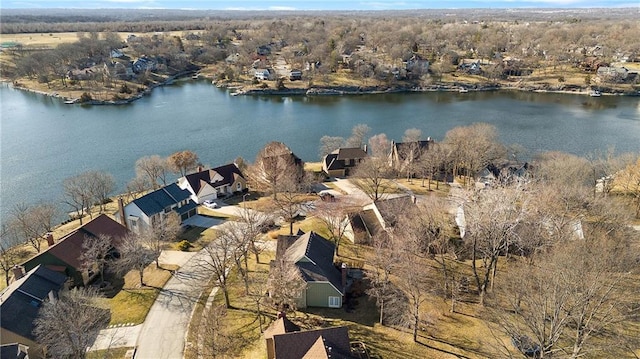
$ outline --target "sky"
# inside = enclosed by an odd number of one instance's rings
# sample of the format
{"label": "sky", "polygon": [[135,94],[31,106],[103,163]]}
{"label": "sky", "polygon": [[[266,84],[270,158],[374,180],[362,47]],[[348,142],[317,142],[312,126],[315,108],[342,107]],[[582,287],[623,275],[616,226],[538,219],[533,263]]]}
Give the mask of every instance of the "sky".
{"label": "sky", "polygon": [[174,9],[247,10],[391,10],[469,8],[585,8],[604,7],[608,8],[625,7],[640,7],[640,0],[403,0],[375,0],[371,1],[363,0],[103,0],[99,1],[93,0],[0,0],[0,9],[19,8],[23,9],[36,8],[79,8],[84,9],[107,8],[142,9]]}

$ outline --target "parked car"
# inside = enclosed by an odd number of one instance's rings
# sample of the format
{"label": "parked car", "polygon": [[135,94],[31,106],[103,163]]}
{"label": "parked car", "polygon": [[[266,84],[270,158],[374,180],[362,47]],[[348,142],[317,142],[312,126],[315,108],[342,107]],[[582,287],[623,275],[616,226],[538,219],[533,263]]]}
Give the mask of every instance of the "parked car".
{"label": "parked car", "polygon": [[211,200],[205,200],[203,203],[204,206],[208,208],[218,208],[218,206],[216,202]]}

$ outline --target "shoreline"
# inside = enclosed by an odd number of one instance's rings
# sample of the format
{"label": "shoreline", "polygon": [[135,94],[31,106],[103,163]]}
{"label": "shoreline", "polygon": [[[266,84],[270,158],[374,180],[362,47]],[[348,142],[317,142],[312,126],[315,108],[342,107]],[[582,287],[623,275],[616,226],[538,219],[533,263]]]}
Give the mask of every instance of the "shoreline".
{"label": "shoreline", "polygon": [[[589,96],[591,91],[589,88],[574,86],[561,86],[561,88],[555,88],[547,86],[506,86],[500,83],[492,84],[445,83],[426,86],[370,86],[366,87],[360,86],[328,86],[305,88],[264,89],[254,88],[245,89],[241,84],[218,84],[213,80],[211,85],[232,90],[229,94],[233,96],[338,96],[365,95],[372,95],[398,93],[452,92],[466,93],[471,92],[500,91],[516,91],[536,93],[551,93]],[[0,81],[15,89],[61,99],[67,104],[94,105],[124,105],[132,103],[150,94],[155,88],[170,85],[175,81],[185,79],[197,72],[193,71],[186,71],[181,73],[171,76],[164,81],[149,87],[143,91],[128,99],[104,101],[100,100],[93,100],[80,103],[78,99],[62,97],[55,91],[42,91],[23,86],[17,86],[11,81],[7,79],[1,79]],[[602,96],[627,96],[636,97],[640,96],[640,90],[632,90],[625,91],[602,88],[601,92]],[[208,81],[210,78],[202,77]]]}

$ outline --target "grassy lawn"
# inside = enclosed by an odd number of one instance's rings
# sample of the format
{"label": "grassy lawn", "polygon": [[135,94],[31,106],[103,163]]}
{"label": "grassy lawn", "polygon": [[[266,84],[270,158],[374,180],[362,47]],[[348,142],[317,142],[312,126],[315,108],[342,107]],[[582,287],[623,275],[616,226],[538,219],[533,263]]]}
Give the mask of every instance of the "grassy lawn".
{"label": "grassy lawn", "polygon": [[322,170],[322,162],[305,162],[304,165],[304,170],[307,171],[315,172],[315,173],[323,171]]}
{"label": "grassy lawn", "polygon": [[128,347],[122,347],[120,348],[112,348],[103,350],[99,350],[87,352],[86,359],[120,359],[124,358],[128,350],[134,348]]}
{"label": "grassy lawn", "polygon": [[424,185],[422,179],[412,179],[408,181],[406,178],[402,178],[395,181],[405,187],[409,188],[413,193],[417,195],[421,195],[434,194],[438,196],[445,197],[448,195],[450,187],[445,183],[436,181],[431,181],[430,190],[429,187],[428,180],[424,180]]}
{"label": "grassy lawn", "polygon": [[117,277],[108,278],[107,280],[111,281],[115,289],[111,292],[106,294],[107,298],[103,299],[107,304],[111,310],[111,318],[110,325],[119,324],[139,324],[143,322],[151,306],[154,302],[164,284],[171,278],[171,270],[177,269],[177,266],[171,266],[167,265],[162,268],[157,268],[154,262],[144,270],[144,281],[146,286],[141,288],[139,285],[139,277],[138,272],[132,271],[125,275],[124,280],[118,280]]}

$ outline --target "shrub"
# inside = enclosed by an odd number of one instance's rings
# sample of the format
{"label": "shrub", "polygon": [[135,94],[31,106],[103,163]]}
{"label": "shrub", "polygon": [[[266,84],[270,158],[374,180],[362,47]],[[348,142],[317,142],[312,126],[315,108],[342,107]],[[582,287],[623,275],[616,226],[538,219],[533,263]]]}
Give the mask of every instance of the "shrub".
{"label": "shrub", "polygon": [[122,85],[120,89],[120,93],[122,93],[131,94],[132,90],[128,87],[126,83]]}
{"label": "shrub", "polygon": [[191,243],[187,240],[183,240],[177,244],[177,248],[181,251],[187,251],[192,247],[193,247]]}
{"label": "shrub", "polygon": [[90,93],[86,92],[84,92],[80,97],[80,102],[88,102],[93,100],[93,99]]}

